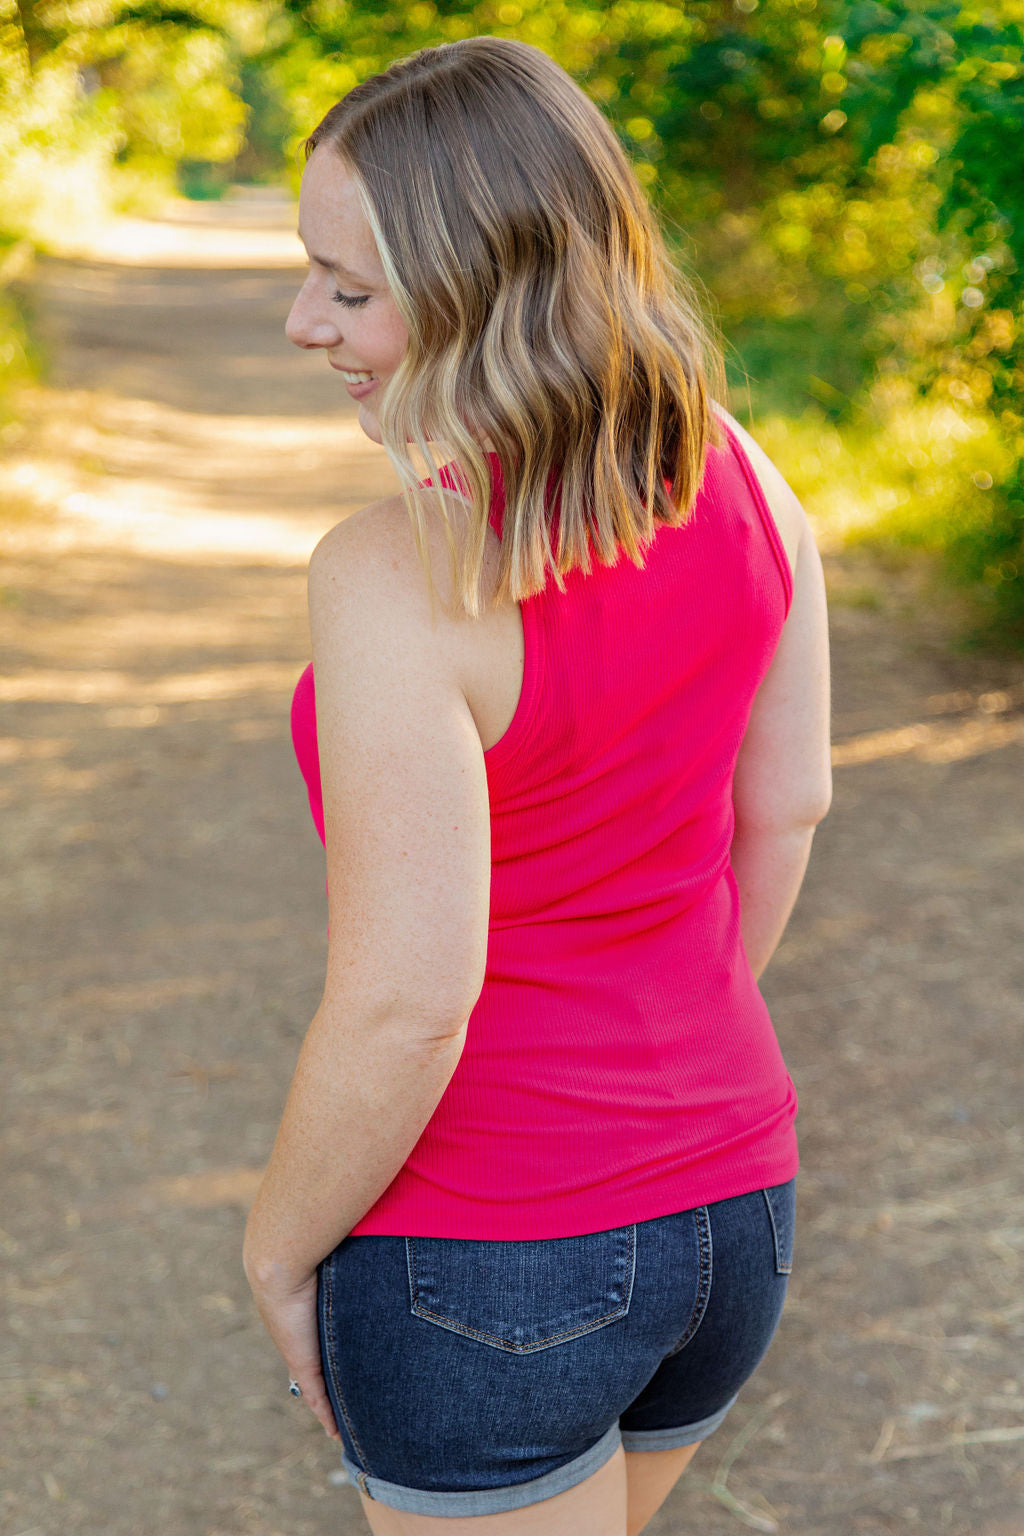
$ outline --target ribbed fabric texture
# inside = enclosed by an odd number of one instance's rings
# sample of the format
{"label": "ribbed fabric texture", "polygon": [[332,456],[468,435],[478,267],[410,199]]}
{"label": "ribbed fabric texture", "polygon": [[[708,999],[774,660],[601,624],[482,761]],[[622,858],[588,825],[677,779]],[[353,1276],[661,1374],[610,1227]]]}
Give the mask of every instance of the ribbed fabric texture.
{"label": "ribbed fabric texture", "polygon": [[[485,755],[491,814],[492,880],[486,975],[455,1075],[403,1168],[352,1233],[498,1239],[553,1238],[609,1229],[785,1182],[797,1172],[796,1095],[741,942],[737,889],[730,865],[732,776],[753,698],[772,657],[791,599],[791,575],[777,530],[743,450],[730,433],[724,450],[711,450],[695,510],[683,528],[660,527],[641,571],[621,552],[617,565],[568,574],[564,596],[554,584],[522,603],[526,661],[520,702],[506,734]],[[317,829],[324,839],[312,669],[305,669],[294,694],[291,729]],[[495,455],[491,524],[501,537],[505,496]]]}

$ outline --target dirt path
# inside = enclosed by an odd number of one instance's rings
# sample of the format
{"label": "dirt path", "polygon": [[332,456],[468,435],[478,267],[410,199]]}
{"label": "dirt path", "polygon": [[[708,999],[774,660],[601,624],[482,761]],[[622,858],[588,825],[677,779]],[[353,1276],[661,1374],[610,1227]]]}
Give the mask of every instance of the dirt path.
{"label": "dirt path", "polygon": [[[384,455],[362,437],[332,375],[288,346],[281,333],[300,259],[287,208],[245,201],[130,228],[92,259],[44,263],[37,286],[56,361],[52,386],[35,392],[30,430],[5,444],[2,602],[4,999],[10,1006],[2,1245],[9,1321],[0,1350],[5,1426],[0,1436],[0,1530],[13,1536],[315,1536],[365,1532],[354,1490],[333,1480],[334,1449],[283,1390],[282,1371],[252,1312],[238,1258],[245,1205],[267,1152],[299,1041],[319,997],[325,918],[322,860],[289,746],[287,712],[292,684],[307,658],[303,565],[319,534],[349,508],[394,488]],[[1024,1530],[1024,1331],[1019,1028],[1024,981],[1019,889],[1024,845],[1024,663],[956,656],[942,614],[910,614],[907,582],[832,560],[838,787],[798,912],[765,986],[802,1103],[798,1249],[789,1305],[770,1357],[650,1529],[651,1533],[774,1531],[799,1536],[905,1533],[1017,1536]]]}

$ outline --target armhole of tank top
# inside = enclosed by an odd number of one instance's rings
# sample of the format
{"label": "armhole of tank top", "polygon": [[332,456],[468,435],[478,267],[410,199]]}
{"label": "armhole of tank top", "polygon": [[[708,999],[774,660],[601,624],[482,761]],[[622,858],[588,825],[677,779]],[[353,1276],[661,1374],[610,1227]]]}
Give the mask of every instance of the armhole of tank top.
{"label": "armhole of tank top", "polygon": [[785,602],[785,613],[787,617],[793,597],[793,572],[776,522],[760,482],[740,441],[725,422],[719,418],[719,423],[748,484],[771,547],[782,579]]}
{"label": "armhole of tank top", "polygon": [[293,690],[289,714],[290,727],[295,753],[302,767],[301,754],[309,737],[316,743],[315,724],[315,681],[312,661],[303,670],[298,679]]}
{"label": "armhole of tank top", "polygon": [[512,719],[503,735],[483,753],[486,772],[491,773],[503,767],[516,752],[526,732],[539,690],[543,667],[542,622],[535,595],[519,603],[523,628],[524,650],[523,679],[519,699]]}
{"label": "armhole of tank top", "polygon": [[[538,691],[542,665],[541,624],[534,600],[530,598],[520,603],[524,643],[523,679],[519,699],[511,721],[502,736],[483,753],[485,768],[489,774],[503,767],[516,751],[524,734]],[[460,476],[453,462],[440,467],[441,484],[460,495],[459,484]],[[494,531],[498,532],[493,496],[487,517]],[[433,483],[428,479],[419,483],[425,487]]]}

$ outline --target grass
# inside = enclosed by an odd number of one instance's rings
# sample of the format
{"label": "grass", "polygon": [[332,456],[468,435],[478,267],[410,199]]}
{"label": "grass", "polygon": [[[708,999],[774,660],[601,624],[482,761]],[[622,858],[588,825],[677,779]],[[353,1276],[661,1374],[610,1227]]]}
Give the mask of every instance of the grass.
{"label": "grass", "polygon": [[[863,549],[896,567],[925,553],[948,585],[967,597],[972,615],[962,639],[968,645],[999,649],[1024,649],[1024,491],[1016,448],[992,416],[935,398],[914,398],[882,381],[863,408],[838,423],[813,406],[798,414],[745,414],[752,430],[804,503],[824,552]],[[870,590],[859,593],[857,606],[871,606]]]}

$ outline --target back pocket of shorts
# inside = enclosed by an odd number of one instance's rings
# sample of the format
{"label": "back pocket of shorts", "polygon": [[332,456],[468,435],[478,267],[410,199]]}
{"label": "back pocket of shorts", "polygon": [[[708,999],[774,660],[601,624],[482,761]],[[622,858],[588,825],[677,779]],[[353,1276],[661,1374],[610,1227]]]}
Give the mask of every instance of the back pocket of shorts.
{"label": "back pocket of shorts", "polygon": [[792,1271],[795,1227],[795,1178],[784,1184],[763,1189],[773,1233],[776,1273],[789,1275]]}
{"label": "back pocket of shorts", "polygon": [[636,1224],[603,1232],[565,1238],[515,1241],[411,1237],[405,1239],[412,1314],[424,1320],[509,1353],[530,1353],[573,1339],[617,1321],[628,1313],[635,1272]]}

